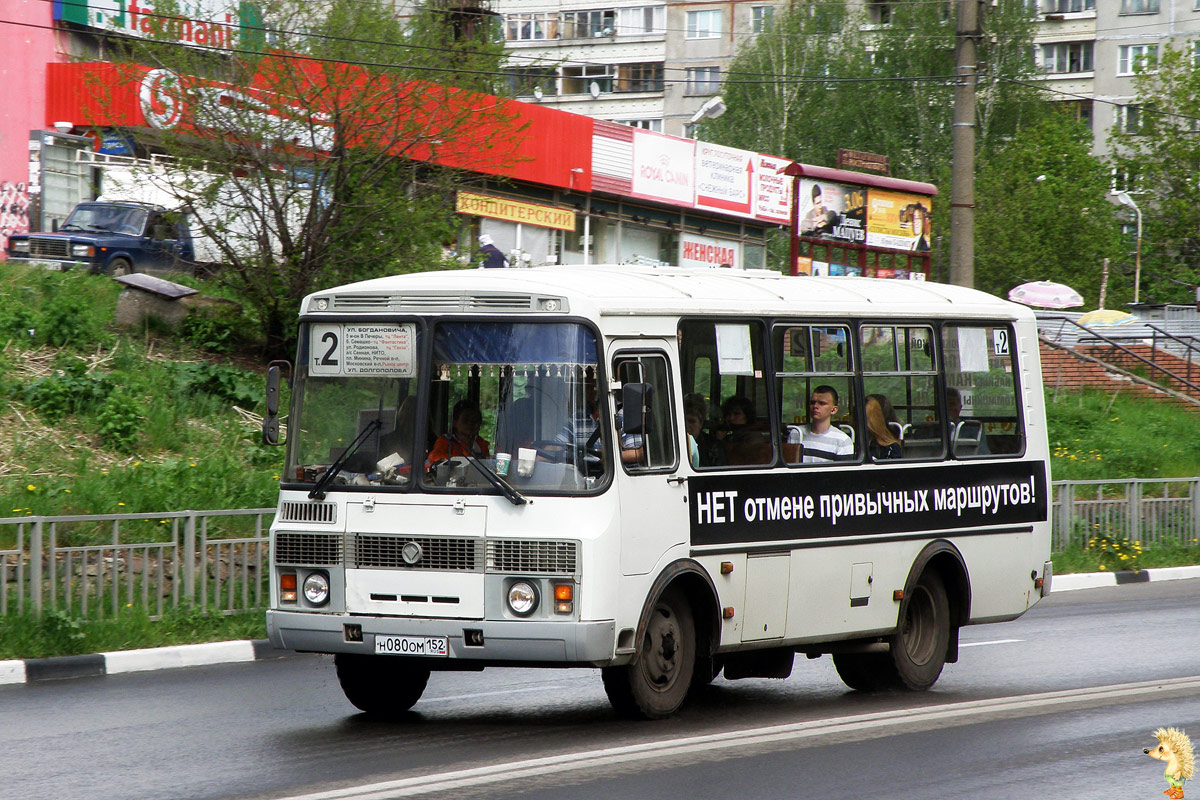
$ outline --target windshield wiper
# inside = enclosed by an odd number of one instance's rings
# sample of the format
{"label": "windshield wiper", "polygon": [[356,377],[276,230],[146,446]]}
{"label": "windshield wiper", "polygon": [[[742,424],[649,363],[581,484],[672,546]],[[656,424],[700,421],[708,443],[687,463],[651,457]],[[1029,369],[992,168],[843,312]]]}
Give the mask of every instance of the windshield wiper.
{"label": "windshield wiper", "polygon": [[59,231],[74,230],[84,230],[83,227],[75,223],[68,223],[60,226]]}
{"label": "windshield wiper", "polygon": [[504,495],[513,505],[523,505],[529,502],[528,499],[496,473],[470,453],[470,448],[464,446],[463,451],[468,462],[478,470],[483,477]]}
{"label": "windshield wiper", "polygon": [[365,425],[363,429],[347,448],[343,452],[326,470],[316,481],[308,496],[311,499],[323,500],[325,496],[324,489],[341,470],[350,457],[366,442],[370,434],[382,427],[382,420],[377,417]]}

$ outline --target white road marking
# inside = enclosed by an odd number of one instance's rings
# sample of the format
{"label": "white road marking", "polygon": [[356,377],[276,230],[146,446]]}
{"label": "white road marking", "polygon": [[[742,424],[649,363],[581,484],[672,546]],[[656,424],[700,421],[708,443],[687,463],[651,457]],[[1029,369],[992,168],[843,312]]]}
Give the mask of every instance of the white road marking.
{"label": "white road marking", "polygon": [[857,733],[880,735],[888,729],[936,723],[940,726],[974,724],[993,716],[1013,716],[1020,711],[1034,716],[1106,700],[1129,702],[1137,699],[1162,700],[1168,691],[1183,694],[1200,694],[1200,675],[1192,677],[1112,685],[898,710],[731,731],[488,765],[380,782],[284,798],[279,800],[390,800],[489,785],[578,770],[767,744]]}
{"label": "white road marking", "polygon": [[967,647],[1013,643],[1017,643],[1025,641],[1021,639],[1002,639],[1000,640],[996,640],[976,642],[967,642],[958,644],[960,648]]}
{"label": "white road marking", "polygon": [[479,698],[502,696],[525,693],[542,693],[550,690],[567,688],[566,685],[547,684],[533,687],[516,688],[451,696],[428,698],[421,698],[422,705],[429,703],[457,701],[470,701]]}

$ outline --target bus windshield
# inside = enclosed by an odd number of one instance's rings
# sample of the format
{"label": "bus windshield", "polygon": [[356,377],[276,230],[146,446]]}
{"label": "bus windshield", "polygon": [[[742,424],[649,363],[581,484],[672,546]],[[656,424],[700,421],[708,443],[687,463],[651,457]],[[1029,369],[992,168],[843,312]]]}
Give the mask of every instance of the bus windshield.
{"label": "bus windshield", "polygon": [[[320,483],[321,489],[360,485],[407,489],[497,492],[496,473],[519,491],[574,492],[595,489],[607,473],[598,423],[596,339],[591,330],[577,323],[445,321],[434,325],[428,363],[422,362],[416,323],[313,323],[302,328],[286,478],[301,483]],[[337,474],[324,478],[332,464]]]}

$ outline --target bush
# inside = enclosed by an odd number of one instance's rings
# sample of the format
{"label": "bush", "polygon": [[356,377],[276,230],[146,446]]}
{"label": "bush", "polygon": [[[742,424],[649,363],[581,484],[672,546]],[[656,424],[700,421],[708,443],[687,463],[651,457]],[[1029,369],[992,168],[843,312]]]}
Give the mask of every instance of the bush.
{"label": "bush", "polygon": [[87,366],[81,359],[60,355],[56,360],[54,374],[25,386],[23,390],[24,400],[37,410],[48,423],[60,422],[67,414],[76,414],[86,411],[105,399],[113,387],[106,378],[98,378],[87,374]]}
{"label": "bush", "polygon": [[124,388],[119,388],[109,394],[96,413],[97,430],[103,442],[120,452],[132,452],[138,440],[143,416],[139,405],[133,396]]}

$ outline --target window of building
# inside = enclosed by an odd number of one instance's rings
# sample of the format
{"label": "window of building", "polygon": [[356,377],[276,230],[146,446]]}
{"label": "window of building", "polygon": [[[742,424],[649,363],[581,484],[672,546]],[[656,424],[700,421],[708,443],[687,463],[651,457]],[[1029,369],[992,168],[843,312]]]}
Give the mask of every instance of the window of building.
{"label": "window of building", "polygon": [[758,34],[770,30],[773,20],[775,9],[773,6],[754,6],[751,9],[752,32]]}
{"label": "window of building", "polygon": [[660,118],[651,119],[611,120],[613,122],[631,127],[662,133],[663,131],[663,120]]}
{"label": "window of building", "polygon": [[722,32],[722,10],[718,9],[688,11],[686,21],[686,38],[693,39],[715,38],[720,36]]}
{"label": "window of building", "polygon": [[1059,103],[1057,107],[1070,118],[1077,122],[1086,126],[1089,130],[1093,130],[1093,102],[1090,100],[1079,100]]}
{"label": "window of building", "polygon": [[650,63],[623,64],[617,66],[617,77],[616,92],[663,92],[663,64],[660,62]]}
{"label": "window of building", "polygon": [[1122,0],[1120,14],[1142,14],[1157,13],[1159,10],[1159,0]]}
{"label": "window of building", "polygon": [[1115,107],[1115,124],[1119,131],[1130,134],[1137,134],[1141,133],[1141,110],[1140,106],[1132,105],[1119,105]]}
{"label": "window of building", "polygon": [[562,30],[561,37],[565,39],[576,38],[595,38],[613,36],[616,32],[616,11],[612,9],[596,10],[565,12],[562,16]]}
{"label": "window of building", "polygon": [[1090,41],[1083,42],[1065,42],[1042,45],[1042,65],[1045,72],[1055,74],[1087,72],[1094,70],[1093,61],[1094,42]]}
{"label": "window of building", "polygon": [[[1095,0],[1047,0],[1044,6],[1046,13],[1077,13],[1095,10]],[[1157,3],[1157,0],[1152,1]]]}
{"label": "window of building", "polygon": [[617,35],[635,35],[660,34],[665,32],[665,6],[659,5],[617,9]]}
{"label": "window of building", "polygon": [[516,95],[529,95],[540,89],[543,95],[556,95],[556,73],[554,69],[548,68],[525,68],[509,68],[505,70],[509,89]]}
{"label": "window of building", "polygon": [[601,93],[613,92],[613,66],[609,65],[564,66],[562,74],[562,94],[583,94],[591,91],[591,84],[595,83]]}
{"label": "window of building", "polygon": [[891,20],[891,3],[872,2],[867,5],[867,13],[869,22],[873,24],[884,25],[890,24]]}
{"label": "window of building", "polygon": [[1137,45],[1123,45],[1118,47],[1118,75],[1132,75],[1140,67],[1151,71],[1157,60],[1158,46],[1154,44],[1139,44]]}
{"label": "window of building", "polygon": [[720,89],[720,68],[716,66],[686,68],[686,95],[709,95],[717,93]]}
{"label": "window of building", "polygon": [[507,41],[533,41],[558,38],[558,15],[553,13],[519,13],[506,15],[505,33]]}

